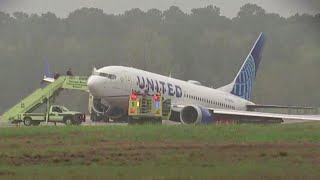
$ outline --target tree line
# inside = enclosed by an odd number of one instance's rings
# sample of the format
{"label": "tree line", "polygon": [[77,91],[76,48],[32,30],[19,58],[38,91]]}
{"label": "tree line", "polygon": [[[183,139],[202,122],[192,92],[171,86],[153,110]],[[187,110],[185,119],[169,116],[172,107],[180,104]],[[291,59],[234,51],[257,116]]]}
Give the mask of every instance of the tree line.
{"label": "tree line", "polygon": [[[12,14],[0,12],[0,81],[1,85],[0,102],[0,113],[16,103],[24,97],[40,87],[40,82],[44,73],[44,59],[48,59],[51,69],[62,74],[70,68],[78,75],[89,76],[93,67],[101,67],[109,65],[121,65],[134,67],[185,80],[198,80],[204,85],[217,88],[232,81],[247,55],[260,32],[266,32],[268,37],[254,88],[253,102],[267,104],[320,106],[320,84],[318,79],[320,75],[320,14],[316,15],[298,14],[285,18],[277,14],[269,13],[262,8],[254,4],[245,4],[239,11],[236,17],[230,18],[221,15],[219,7],[211,6],[192,9],[191,13],[185,13],[178,6],[173,6],[163,11],[156,9],[151,9],[145,12],[137,8],[126,11],[118,15],[108,14],[97,8],[82,8],[70,13],[67,18],[60,18],[50,12],[39,15],[16,12]],[[86,110],[87,99],[74,93],[66,92],[63,98],[58,98],[59,103],[66,104],[75,109]]]}

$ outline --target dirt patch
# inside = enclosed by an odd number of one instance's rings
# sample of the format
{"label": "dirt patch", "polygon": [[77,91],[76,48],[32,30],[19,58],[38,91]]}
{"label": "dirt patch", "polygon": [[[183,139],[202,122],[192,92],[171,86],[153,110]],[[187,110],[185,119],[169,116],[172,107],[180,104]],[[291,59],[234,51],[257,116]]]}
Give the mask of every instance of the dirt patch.
{"label": "dirt patch", "polygon": [[3,176],[13,176],[16,174],[14,172],[6,171],[0,171],[0,177]]}
{"label": "dirt patch", "polygon": [[[252,160],[265,160],[275,158],[287,158],[294,163],[299,160],[294,157],[300,157],[313,163],[319,163],[320,152],[312,151],[312,150],[320,148],[320,144],[304,143],[287,143],[265,144],[223,144],[192,142],[141,142],[115,141],[101,141],[89,147],[87,146],[79,147],[78,151],[71,152],[67,150],[61,152],[49,151],[43,154],[30,154],[22,152],[14,154],[0,154],[0,162],[18,166],[22,165],[45,164],[58,164],[56,163],[72,164],[77,163],[89,165],[92,163],[102,163],[137,164],[147,161],[155,161],[163,159],[170,159],[178,162],[181,161],[200,161],[209,162],[219,160],[234,162],[251,159]],[[43,147],[49,150],[54,146],[46,146],[39,144],[34,147]]]}

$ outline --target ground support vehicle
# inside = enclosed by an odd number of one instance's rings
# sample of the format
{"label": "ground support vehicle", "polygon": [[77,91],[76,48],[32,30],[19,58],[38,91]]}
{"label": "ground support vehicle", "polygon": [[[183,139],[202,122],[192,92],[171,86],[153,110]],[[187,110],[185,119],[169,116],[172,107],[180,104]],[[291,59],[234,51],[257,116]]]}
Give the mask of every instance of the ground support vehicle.
{"label": "ground support vehicle", "polygon": [[[55,100],[55,97],[64,89],[74,90],[87,91],[87,77],[73,76],[61,76],[53,82],[49,84],[42,88],[40,88],[27,97],[25,98],[3,114],[2,117],[2,122],[12,124],[16,124],[22,122],[27,125],[38,125],[38,123],[44,121],[48,122],[55,118],[52,113],[54,113],[53,109],[54,107],[59,108],[63,111],[64,107],[60,106],[51,106]],[[56,117],[57,121],[67,121],[64,123],[69,124],[72,117],[75,124],[80,123],[79,118],[83,118],[83,117],[83,113],[74,112],[68,111],[53,114],[62,117]],[[46,109],[46,113],[32,113],[38,108],[45,104],[47,105]],[[82,116],[82,117],[75,117],[77,116]],[[70,119],[66,118],[70,116]]]}
{"label": "ground support vehicle", "polygon": [[170,99],[164,100],[164,98],[160,93],[156,93],[152,95],[151,95],[147,93],[140,93],[134,92],[130,95],[129,99],[128,110],[128,123],[131,124],[156,123],[161,124],[162,120],[166,119],[170,116],[171,110],[171,101]]}
{"label": "ground support vehicle", "polygon": [[86,120],[86,117],[84,113],[72,111],[68,110],[66,107],[58,105],[53,105],[49,107],[49,109],[44,113],[24,113],[18,114],[17,119],[16,117],[15,121],[19,121],[24,123],[24,125],[29,126],[33,125],[36,126],[40,125],[41,122],[63,123],[67,125],[79,125]]}

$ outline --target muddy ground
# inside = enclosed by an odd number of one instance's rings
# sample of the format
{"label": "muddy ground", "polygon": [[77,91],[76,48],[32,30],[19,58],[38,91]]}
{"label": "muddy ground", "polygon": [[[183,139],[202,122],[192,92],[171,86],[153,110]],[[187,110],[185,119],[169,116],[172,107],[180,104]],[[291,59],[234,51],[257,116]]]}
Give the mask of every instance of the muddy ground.
{"label": "muddy ground", "polygon": [[[55,178],[78,178],[90,179],[92,173],[100,179],[119,177],[125,179],[139,179],[147,173],[147,179],[155,177],[163,177],[163,179],[206,179],[226,177],[240,179],[254,179],[258,178],[277,179],[315,179],[320,176],[320,142],[312,140],[306,140],[286,141],[282,140],[269,142],[251,142],[231,140],[226,141],[194,138],[194,139],[175,138],[169,139],[162,138],[154,140],[131,140],[125,136],[114,139],[106,137],[104,133],[92,131],[88,132],[83,131],[75,132],[71,129],[69,133],[62,134],[38,135],[34,133],[26,135],[14,135],[10,134],[0,140],[0,178],[11,177],[15,178],[28,177],[32,179],[43,178],[50,174]],[[132,135],[124,127],[120,133],[128,133],[128,137]],[[72,170],[75,166],[83,171]],[[243,131],[237,130],[238,135]]]}

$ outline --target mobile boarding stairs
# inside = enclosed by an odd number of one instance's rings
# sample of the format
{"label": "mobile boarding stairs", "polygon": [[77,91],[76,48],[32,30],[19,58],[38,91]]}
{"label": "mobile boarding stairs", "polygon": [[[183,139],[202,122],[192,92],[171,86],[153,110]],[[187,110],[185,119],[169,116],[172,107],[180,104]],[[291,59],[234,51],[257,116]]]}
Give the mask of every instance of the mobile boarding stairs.
{"label": "mobile boarding stairs", "polygon": [[18,114],[28,113],[33,111],[40,106],[45,103],[47,103],[49,107],[49,102],[53,102],[54,101],[56,96],[58,96],[61,91],[61,90],[65,89],[85,91],[88,91],[87,85],[87,81],[88,77],[72,76],[60,76],[58,79],[44,87],[45,88],[40,88],[24,99],[7,111],[2,115],[2,122],[4,123],[15,124],[19,122],[15,120],[18,119]]}

